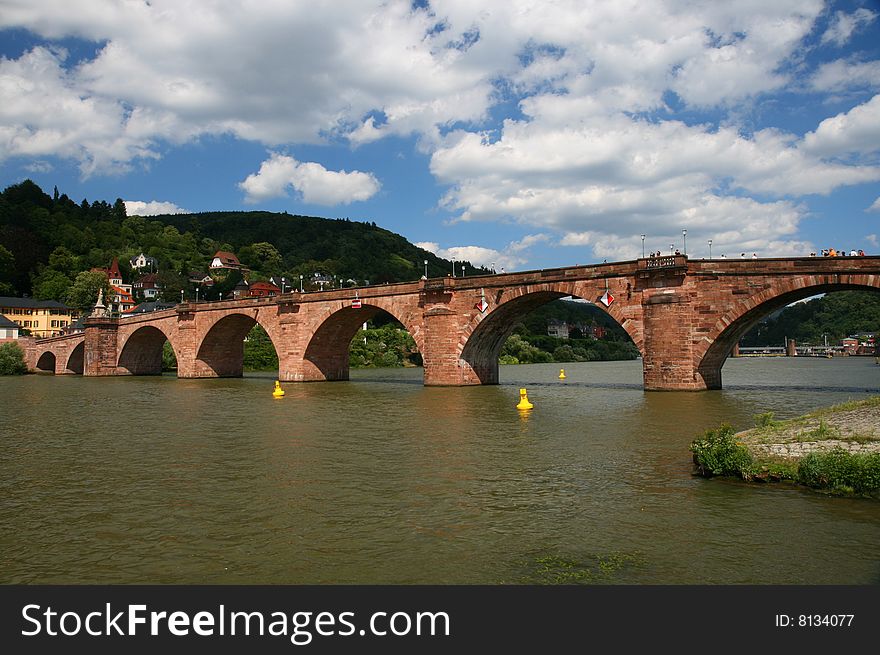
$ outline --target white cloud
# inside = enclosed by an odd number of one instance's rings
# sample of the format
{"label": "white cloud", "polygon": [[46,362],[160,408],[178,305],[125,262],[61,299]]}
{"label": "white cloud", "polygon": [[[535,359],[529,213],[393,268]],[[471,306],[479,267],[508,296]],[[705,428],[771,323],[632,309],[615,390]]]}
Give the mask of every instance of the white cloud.
{"label": "white cloud", "polygon": [[47,161],[42,160],[38,160],[27,164],[24,168],[30,172],[37,173],[46,173],[52,171],[53,167],[51,163]]}
{"label": "white cloud", "polygon": [[813,90],[839,93],[850,89],[859,88],[876,89],[880,88],[880,61],[854,61],[841,59],[826,63],[820,66],[810,80],[810,85]]}
{"label": "white cloud", "polygon": [[528,248],[537,243],[547,241],[549,237],[543,234],[528,235],[521,240],[509,243],[502,251],[479,246],[453,246],[442,249],[437,242],[419,242],[414,245],[445,259],[460,261],[467,261],[476,266],[480,266],[498,271],[510,272],[528,263]]}
{"label": "white cloud", "polygon": [[859,28],[869,24],[875,20],[877,15],[876,13],[864,8],[859,8],[855,12],[848,14],[842,11],[837,11],[834,15],[828,28],[823,34],[820,41],[823,45],[830,43],[839,47],[845,45],[855,31]]}
{"label": "white cloud", "polygon": [[880,149],[880,95],[875,95],[871,100],[854,108],[848,112],[823,120],[816,130],[805,135],[804,140],[804,150],[824,156],[838,156],[853,152],[869,153]]}
{"label": "white cloud", "polygon": [[880,212],[880,197],[878,197],[866,211],[871,212]]}
{"label": "white cloud", "polygon": [[870,234],[865,236],[865,239],[875,247],[879,246],[878,245],[878,235],[876,234]]}
{"label": "white cloud", "polygon": [[149,201],[149,202],[130,200],[124,201],[127,216],[150,216],[164,214],[173,214],[188,213],[188,211],[171,202],[163,201]]}
{"label": "white cloud", "polygon": [[262,163],[259,172],[250,175],[239,185],[246,193],[246,201],[251,202],[285,196],[289,186],[299,192],[305,202],[323,205],[335,205],[367,200],[378,192],[381,185],[372,174],[358,171],[331,171],[314,162],[300,162],[292,157],[271,152],[270,158]]}

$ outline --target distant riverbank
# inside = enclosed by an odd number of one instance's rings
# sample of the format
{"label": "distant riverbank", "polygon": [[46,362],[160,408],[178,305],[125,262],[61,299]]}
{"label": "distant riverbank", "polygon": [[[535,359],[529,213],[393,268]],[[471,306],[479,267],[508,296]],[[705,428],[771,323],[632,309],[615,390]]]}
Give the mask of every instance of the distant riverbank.
{"label": "distant riverbank", "polygon": [[880,492],[880,395],[865,400],[849,402],[815,411],[799,417],[782,421],[775,420],[772,413],[756,415],[756,427],[736,433],[727,425],[709,431],[691,445],[697,472],[708,477],[716,475],[738,477],[751,482],[793,482],[833,493],[879,496]]}

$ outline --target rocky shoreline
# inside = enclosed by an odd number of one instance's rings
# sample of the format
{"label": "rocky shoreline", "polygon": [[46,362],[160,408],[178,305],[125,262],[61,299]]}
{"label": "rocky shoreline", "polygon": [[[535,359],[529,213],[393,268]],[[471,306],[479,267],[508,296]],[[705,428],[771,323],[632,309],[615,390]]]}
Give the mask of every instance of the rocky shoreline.
{"label": "rocky shoreline", "polygon": [[774,421],[770,415],[759,416],[765,424],[738,433],[734,436],[737,442],[744,445],[757,460],[796,460],[814,452],[827,452],[837,448],[853,453],[867,454],[880,452],[880,395],[861,401],[856,401],[818,410],[807,415],[784,421]]}

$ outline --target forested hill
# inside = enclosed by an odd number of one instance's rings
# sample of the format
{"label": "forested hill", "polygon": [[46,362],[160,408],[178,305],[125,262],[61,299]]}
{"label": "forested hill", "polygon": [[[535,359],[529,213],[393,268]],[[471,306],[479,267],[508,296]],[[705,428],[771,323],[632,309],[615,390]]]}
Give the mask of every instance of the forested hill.
{"label": "forested hill", "polygon": [[293,279],[310,279],[315,274],[356,280],[358,284],[417,280],[424,272],[424,260],[428,261],[428,276],[442,276],[452,271],[452,263],[415,246],[401,236],[370,223],[263,212],[225,212],[144,217],[127,216],[123,200],[75,202],[55,189],[51,197],[30,180],[6,188],[0,195],[0,295],[30,295],[42,299],[64,300],[79,273],[94,267],[108,267],[113,257],[118,257],[125,280],[132,281],[128,260],[142,252],[158,260],[160,281],[166,289],[179,290],[188,287],[189,272],[204,271],[217,250],[233,251],[251,271],[252,281],[280,275]]}
{"label": "forested hill", "polygon": [[838,344],[842,338],[852,335],[866,333],[875,334],[880,332],[880,293],[869,291],[841,291],[792,305],[755,326],[741,341],[742,346],[783,346],[786,338],[793,339],[800,345],[822,345],[826,338],[829,345]]}

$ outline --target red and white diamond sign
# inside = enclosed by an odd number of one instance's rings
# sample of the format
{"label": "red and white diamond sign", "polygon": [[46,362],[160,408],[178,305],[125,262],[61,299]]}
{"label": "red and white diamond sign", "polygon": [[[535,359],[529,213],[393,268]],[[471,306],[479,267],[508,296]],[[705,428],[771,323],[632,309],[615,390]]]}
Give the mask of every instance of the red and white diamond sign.
{"label": "red and white diamond sign", "polygon": [[614,299],[613,295],[607,290],[606,290],[604,294],[601,296],[600,301],[607,307],[613,303]]}

